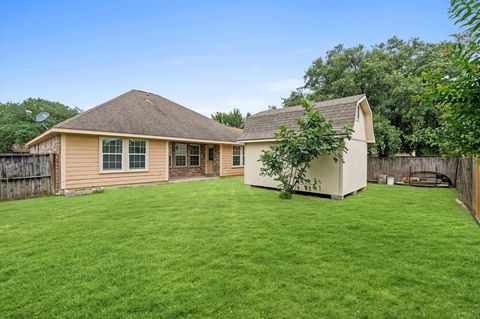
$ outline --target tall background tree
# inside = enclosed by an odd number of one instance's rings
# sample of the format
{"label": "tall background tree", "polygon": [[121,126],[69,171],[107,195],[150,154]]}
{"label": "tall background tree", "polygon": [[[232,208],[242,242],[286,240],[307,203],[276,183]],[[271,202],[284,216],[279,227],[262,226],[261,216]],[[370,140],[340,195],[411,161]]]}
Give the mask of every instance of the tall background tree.
{"label": "tall background tree", "polygon": [[328,51],[326,57],[316,59],[304,74],[304,87],[293,92],[284,101],[284,106],[298,105],[302,98],[308,98],[317,101],[359,94],[366,94],[373,109],[374,115],[375,130],[379,138],[376,144],[370,147],[370,153],[380,156],[388,156],[400,152],[410,153],[414,151],[419,155],[439,154],[438,144],[433,142],[431,132],[437,128],[442,111],[437,104],[423,97],[429,84],[424,74],[430,72],[452,77],[458,76],[459,71],[450,58],[454,46],[452,42],[428,43],[415,38],[407,41],[393,37],[368,49],[361,45],[349,48],[339,45]]}
{"label": "tall background tree", "polygon": [[[9,152],[13,144],[24,144],[31,139],[45,131],[46,129],[42,124],[35,122],[31,117],[42,111],[50,112],[50,116],[42,123],[49,128],[54,125],[71,117],[79,113],[80,109],[76,108],[72,108],[60,103],[37,98],[30,98],[20,103],[0,103],[0,153]],[[31,111],[31,116],[27,111]]]}
{"label": "tall background tree", "polygon": [[244,117],[241,113],[239,109],[235,108],[231,111],[226,113],[224,112],[216,112],[216,114],[211,116],[212,119],[218,122],[231,127],[242,128],[244,127],[245,119],[251,115],[250,113],[247,113]]}
{"label": "tall background tree", "polygon": [[451,0],[451,18],[465,31],[457,37],[458,41],[453,52],[452,60],[456,67],[460,70],[460,74],[455,77],[441,77],[430,74],[428,78],[433,79],[431,89],[425,97],[434,101],[444,114],[441,119],[441,125],[438,130],[439,144],[444,154],[453,155],[480,156],[480,150],[480,1],[468,0]]}

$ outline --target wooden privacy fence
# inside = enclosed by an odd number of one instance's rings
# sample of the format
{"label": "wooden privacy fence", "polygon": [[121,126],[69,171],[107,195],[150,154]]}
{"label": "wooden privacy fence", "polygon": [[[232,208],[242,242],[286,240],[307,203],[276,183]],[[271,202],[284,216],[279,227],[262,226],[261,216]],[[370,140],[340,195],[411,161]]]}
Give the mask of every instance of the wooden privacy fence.
{"label": "wooden privacy fence", "polygon": [[377,181],[380,174],[394,176],[396,181],[401,181],[403,177],[407,177],[413,172],[434,172],[445,175],[450,179],[459,192],[463,201],[469,209],[475,212],[478,218],[480,218],[480,163],[479,159],[463,158],[421,157],[402,157],[384,158],[368,157],[367,178],[370,181]]}
{"label": "wooden privacy fence", "polygon": [[17,199],[25,198],[54,193],[55,191],[55,169],[55,158],[53,154],[44,154],[40,155],[28,154],[0,154],[0,200]]}
{"label": "wooden privacy fence", "polygon": [[467,158],[463,158],[459,160],[458,178],[456,183],[456,187],[459,192],[461,196],[462,200],[469,209],[475,212],[478,219],[480,220],[480,162],[478,158],[474,159]]}
{"label": "wooden privacy fence", "polygon": [[401,181],[403,177],[408,177],[413,172],[435,172],[446,175],[455,185],[455,180],[457,179],[458,159],[456,158],[428,157],[402,157],[384,158],[368,157],[368,163],[367,178],[372,181],[377,180],[379,175],[387,175],[394,176],[396,181]]}

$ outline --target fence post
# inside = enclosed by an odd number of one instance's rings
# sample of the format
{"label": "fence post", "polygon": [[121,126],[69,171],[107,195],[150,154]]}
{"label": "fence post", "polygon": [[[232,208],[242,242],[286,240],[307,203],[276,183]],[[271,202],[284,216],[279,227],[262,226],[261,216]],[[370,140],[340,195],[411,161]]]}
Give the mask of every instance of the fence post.
{"label": "fence post", "polygon": [[456,189],[457,185],[458,174],[460,158],[457,158],[456,163],[455,174],[454,176],[453,187],[455,187]]}
{"label": "fence post", "polygon": [[476,183],[474,183],[474,191],[476,194],[476,199],[475,212],[478,219],[480,220],[480,161],[478,157],[476,158],[475,159],[476,165],[474,165],[476,178]]}

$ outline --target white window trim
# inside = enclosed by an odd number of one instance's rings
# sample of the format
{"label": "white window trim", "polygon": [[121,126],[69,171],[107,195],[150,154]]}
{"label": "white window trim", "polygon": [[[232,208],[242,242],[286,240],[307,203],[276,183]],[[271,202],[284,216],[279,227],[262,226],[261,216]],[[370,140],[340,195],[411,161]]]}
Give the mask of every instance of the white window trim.
{"label": "white window trim", "polygon": [[[201,156],[200,158],[201,152],[201,146],[198,144],[188,144],[187,149],[188,159],[188,163],[189,167],[200,167],[201,165]],[[189,148],[193,146],[198,147],[199,152],[198,155],[192,155],[190,151],[189,153]],[[195,156],[198,157],[198,165],[191,165],[191,156]]]}
{"label": "white window trim", "polygon": [[242,162],[242,166],[245,166],[245,147],[243,144],[242,149],[242,156],[241,160]]}
{"label": "white window trim", "polygon": [[[104,136],[99,138],[99,169],[100,173],[116,173],[123,172],[125,167],[124,164],[124,142],[122,138],[116,137],[115,137]],[[106,139],[120,139],[122,142],[122,167],[121,169],[109,170],[104,170],[103,167],[103,154],[104,156],[103,149],[103,140],[105,140]],[[112,153],[108,153],[106,154],[110,154]]]}
{"label": "white window trim", "polygon": [[168,146],[167,153],[168,151],[168,160],[167,167],[172,168],[173,166],[173,144],[169,142],[167,142]]}
{"label": "white window trim", "polygon": [[[235,145],[233,146],[232,147],[232,152],[231,157],[232,163],[232,167],[238,168],[239,167],[244,167],[244,146],[240,145]],[[234,147],[239,147],[240,149],[240,154],[235,156],[239,156],[240,158],[240,163],[239,165],[235,165],[233,161],[234,156],[233,152],[234,152]]]}
{"label": "white window trim", "polygon": [[355,120],[358,122],[360,119],[360,105],[358,102],[356,108]]}
{"label": "white window trim", "polygon": [[[128,138],[130,139],[124,139],[126,140],[127,152],[126,160],[127,162],[127,166],[126,164],[127,171],[140,172],[144,171],[142,172],[148,171],[148,163],[149,145],[149,141],[144,139],[134,139]],[[130,151],[129,146],[129,142],[130,140],[141,141],[145,141],[145,168],[130,168],[130,164],[129,155],[131,155],[129,151]],[[137,155],[144,155],[140,153],[132,153],[132,155],[136,154]]]}
{"label": "white window trim", "polygon": [[[175,146],[175,157],[174,155],[175,164],[174,166],[179,168],[183,168],[188,167],[188,144],[184,143],[176,143]],[[184,155],[177,155],[176,146],[182,144],[186,146],[186,154]],[[177,156],[184,156],[185,158],[185,165],[181,166],[176,165],[176,160]]]}
{"label": "white window trim", "polygon": [[[100,136],[99,141],[99,174],[110,174],[127,173],[144,172],[148,172],[149,143],[149,139],[145,139],[146,144],[145,165],[146,165],[145,169],[129,169],[129,156],[128,141],[132,138],[124,138],[116,136]],[[122,170],[103,170],[103,147],[102,143],[103,139],[122,139]]]}

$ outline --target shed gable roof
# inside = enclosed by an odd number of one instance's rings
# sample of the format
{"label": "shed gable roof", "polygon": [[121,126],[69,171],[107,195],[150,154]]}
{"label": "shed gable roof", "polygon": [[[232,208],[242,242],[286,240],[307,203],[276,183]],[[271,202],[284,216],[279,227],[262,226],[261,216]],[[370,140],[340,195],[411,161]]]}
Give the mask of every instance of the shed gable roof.
{"label": "shed gable roof", "polygon": [[143,135],[204,140],[235,142],[241,133],[241,131],[226,126],[165,98],[155,94],[138,90],[132,90],[54,126],[53,129],[67,129],[89,131],[96,131]]}
{"label": "shed gable roof", "polygon": [[[280,109],[264,111],[247,118],[243,134],[240,136],[239,141],[269,140],[275,138],[275,134],[281,126],[285,124],[294,130],[299,128],[296,119],[304,115],[304,110],[302,106],[294,106]],[[314,109],[319,110],[325,117],[333,122],[334,130],[341,131],[346,124],[354,124],[357,104],[366,99],[365,94],[347,97],[314,103]],[[361,108],[371,113],[367,102],[367,108]]]}

